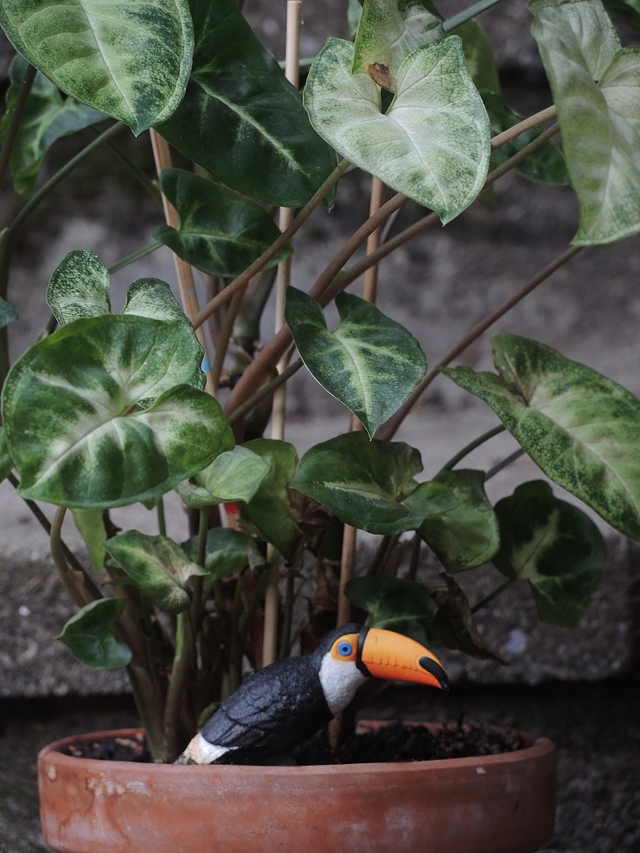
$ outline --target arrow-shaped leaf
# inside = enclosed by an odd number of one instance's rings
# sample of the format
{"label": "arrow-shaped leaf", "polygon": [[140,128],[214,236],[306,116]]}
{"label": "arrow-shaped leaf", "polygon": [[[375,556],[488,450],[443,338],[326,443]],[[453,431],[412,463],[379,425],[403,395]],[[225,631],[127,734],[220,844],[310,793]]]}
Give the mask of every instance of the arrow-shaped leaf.
{"label": "arrow-shaped leaf", "polygon": [[350,409],[360,420],[370,436],[397,411],[426,372],[427,362],[418,342],[404,327],[384,316],[375,306],[356,296],[342,292],[337,295],[335,300],[341,322],[333,332],[329,332],[320,306],[311,297],[294,288],[288,288],[285,312],[286,319],[301,357],[312,374],[325,389]]}
{"label": "arrow-shaped leaf", "polygon": [[398,71],[396,96],[386,113],[381,113],[381,90],[365,72],[351,73],[355,46],[339,39],[329,39],[312,66],[305,91],[305,105],[317,132],[354,164],[380,178],[384,183],[438,213],[445,224],[469,205],[483,188],[489,162],[489,124],[485,109],[468,71],[459,37],[453,36],[436,43],[418,48],[403,61]]}
{"label": "arrow-shaped leaf", "polygon": [[188,506],[199,508],[215,504],[238,501],[248,502],[254,497],[258,489],[270,470],[270,464],[259,455],[245,446],[236,446],[233,450],[222,453],[205,469],[177,487],[177,491]]}
{"label": "arrow-shaped leaf", "polygon": [[74,0],[0,0],[0,21],[8,36],[23,56],[65,93],[88,105],[128,124],[136,134],[170,116],[183,96],[191,64],[193,45],[193,33],[187,0]]}
{"label": "arrow-shaped leaf", "polygon": [[89,250],[74,250],[68,254],[53,272],[47,290],[47,302],[59,325],[63,326],[77,319],[103,316],[111,313],[110,292],[110,278],[107,268],[97,254]]}
{"label": "arrow-shaped leaf", "polygon": [[[227,577],[242,569],[247,565],[259,566],[264,564],[264,559],[260,554],[252,537],[245,533],[227,528],[216,528],[208,531],[206,546],[205,567],[207,575],[217,578]],[[198,548],[198,538],[196,535],[181,546],[188,555],[196,559]]]}
{"label": "arrow-shaped leaf", "polygon": [[580,509],[554,497],[550,485],[543,481],[533,481],[520,485],[512,495],[499,501],[495,508],[500,524],[501,548],[492,560],[499,570],[509,577],[529,581],[541,620],[563,625],[574,625],[581,617],[591,594],[599,583],[605,552],[604,542],[595,524]]}
{"label": "arrow-shaped leaf", "polygon": [[131,659],[131,651],[124,643],[117,639],[111,626],[121,616],[126,605],[126,598],[104,598],[90,603],[84,607],[67,622],[57,639],[66,644],[81,662],[95,668],[114,668],[127,666]]}
{"label": "arrow-shaped leaf", "polygon": [[[207,179],[179,169],[163,169],[160,180],[163,193],[176,208],[180,217],[180,224],[178,230],[166,225],[156,226],[151,235],[170,248],[181,258],[209,275],[224,277],[233,277],[238,275],[266,250],[281,234],[273,220],[261,206]],[[286,247],[272,260],[271,265],[276,264],[292,251]]]}
{"label": "arrow-shaped leaf", "polygon": [[547,476],[589,505],[614,527],[634,539],[640,539],[640,402],[627,390],[588,367],[568,359],[552,348],[535,341],[513,335],[499,335],[492,339],[493,358],[500,375],[476,372],[466,367],[442,370],[449,378],[490,405],[516,439]]}

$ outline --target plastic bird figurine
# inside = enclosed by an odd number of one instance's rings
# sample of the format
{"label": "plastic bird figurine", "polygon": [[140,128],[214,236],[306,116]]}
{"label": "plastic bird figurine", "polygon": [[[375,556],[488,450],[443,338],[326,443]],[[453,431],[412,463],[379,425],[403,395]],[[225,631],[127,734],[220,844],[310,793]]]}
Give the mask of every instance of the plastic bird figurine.
{"label": "plastic bird figurine", "polygon": [[311,655],[279,661],[257,672],[244,682],[236,692],[226,699],[189,744],[176,763],[200,764],[261,761],[272,756],[284,754],[313,735],[349,704],[358,688],[369,676],[422,684],[448,689],[447,676],[441,664],[428,649],[408,637],[384,629],[366,628],[352,623],[341,626],[328,635]]}

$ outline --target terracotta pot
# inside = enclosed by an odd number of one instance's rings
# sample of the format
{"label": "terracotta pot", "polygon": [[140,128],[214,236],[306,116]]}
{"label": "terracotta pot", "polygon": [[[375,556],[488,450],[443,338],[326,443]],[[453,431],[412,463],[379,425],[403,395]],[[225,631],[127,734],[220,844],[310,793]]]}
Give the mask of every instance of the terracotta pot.
{"label": "terracotta pot", "polygon": [[66,745],[111,736],[134,737],[136,729],[63,739],[46,747],[39,755],[38,764],[42,825],[46,844],[59,853],[342,853],[532,853],[550,838],[554,823],[556,772],[555,747],[548,739],[524,735],[527,749],[488,757],[403,763],[289,767],[209,766],[171,766],[77,758],[60,752]]}

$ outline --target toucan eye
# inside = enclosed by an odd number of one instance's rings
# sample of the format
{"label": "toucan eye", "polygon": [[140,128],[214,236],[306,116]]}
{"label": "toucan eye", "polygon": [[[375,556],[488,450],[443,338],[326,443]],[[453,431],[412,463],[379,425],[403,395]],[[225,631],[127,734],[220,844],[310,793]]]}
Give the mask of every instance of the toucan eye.
{"label": "toucan eye", "polygon": [[337,650],[339,655],[344,657],[348,657],[353,653],[353,648],[350,642],[346,641],[343,641],[338,644]]}

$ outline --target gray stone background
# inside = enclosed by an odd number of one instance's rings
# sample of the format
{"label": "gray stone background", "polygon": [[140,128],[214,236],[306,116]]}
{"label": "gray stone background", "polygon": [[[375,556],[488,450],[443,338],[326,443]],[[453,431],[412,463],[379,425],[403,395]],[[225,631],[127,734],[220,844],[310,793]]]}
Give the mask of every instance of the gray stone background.
{"label": "gray stone background", "polygon": [[[560,748],[560,803],[553,849],[578,853],[633,853],[640,849],[639,607],[640,588],[639,549],[597,520],[608,543],[604,578],[580,624],[574,630],[539,624],[529,592],[516,586],[494,601],[478,621],[484,637],[511,660],[509,668],[449,653],[445,658],[455,686],[448,698],[428,696],[400,689],[381,697],[371,715],[455,720],[460,713],[553,736]],[[129,724],[135,720],[121,672],[88,671],[54,639],[71,613],[50,560],[45,535],[6,482],[0,494],[0,853],[46,850],[39,835],[33,770],[37,749],[52,738],[79,731]],[[380,265],[380,309],[413,331],[433,364],[463,334],[566,248],[577,228],[577,205],[569,188],[543,189],[510,175],[498,184],[496,210],[479,201],[448,226],[425,233]],[[109,265],[150,241],[150,231],[160,220],[158,212],[105,148],[77,170],[44,204],[21,235],[9,297],[22,316],[11,328],[12,354],[18,355],[46,324],[44,293],[50,273],[71,248],[91,248]],[[640,395],[638,356],[640,236],[610,246],[586,249],[493,328],[536,338],[593,367]],[[397,436],[421,450],[427,478],[469,440],[498,423],[487,407],[441,376]],[[507,101],[525,115],[552,103],[535,44],[529,33],[530,16],[522,0],[508,0],[481,16],[493,42]],[[345,238],[366,216],[368,179],[356,172],[342,181],[334,212],[318,211],[295,240],[294,286],[308,288]],[[310,445],[348,429],[349,419],[342,407],[300,372],[290,384],[288,437],[302,453]],[[329,34],[346,37],[345,0],[304,0],[301,55],[314,56]],[[246,1],[245,12],[262,42],[279,58],[283,55],[285,2]],[[116,311],[129,281],[144,275],[175,281],[170,253],[163,249],[114,276]],[[534,464],[522,458],[489,482],[492,500],[510,493],[518,482],[542,476]],[[504,433],[473,453],[465,465],[487,468],[507,456],[516,445]],[[142,507],[114,513],[115,522],[155,533],[154,516]],[[472,600],[494,587],[498,574],[489,566],[475,579],[460,577]],[[488,333],[462,356],[459,363],[489,370]],[[42,172],[48,175],[89,137],[57,144]],[[153,169],[145,134],[126,143],[129,154],[148,170]],[[168,506],[170,534],[186,539],[186,520],[178,499]],[[21,202],[4,194],[0,222],[6,222]],[[401,228],[423,214],[411,203],[403,210]],[[82,543],[70,522],[64,537],[81,554]],[[0,48],[0,77],[5,78],[11,50]],[[443,2],[438,5],[447,16],[466,4]],[[272,308],[265,320],[265,337],[273,323]],[[577,502],[555,487],[558,496]]]}

